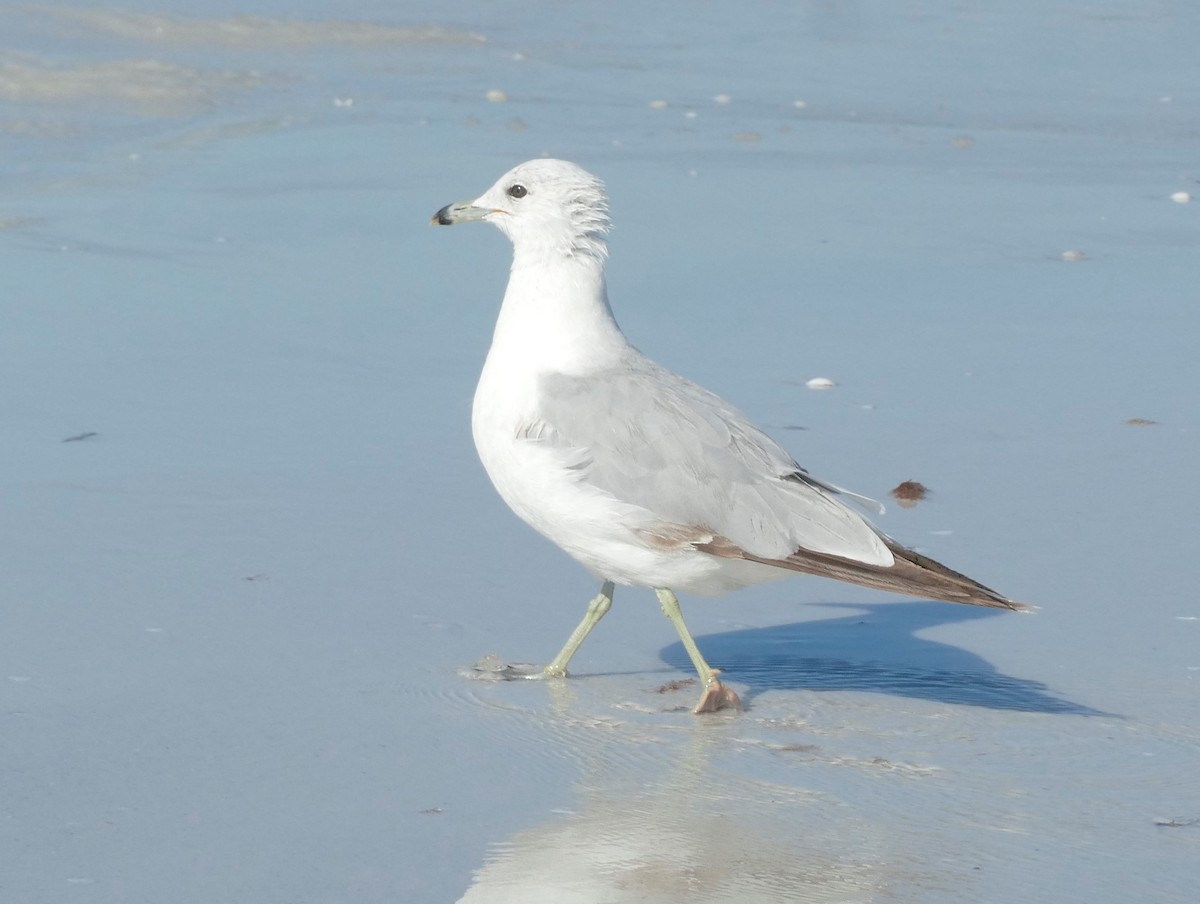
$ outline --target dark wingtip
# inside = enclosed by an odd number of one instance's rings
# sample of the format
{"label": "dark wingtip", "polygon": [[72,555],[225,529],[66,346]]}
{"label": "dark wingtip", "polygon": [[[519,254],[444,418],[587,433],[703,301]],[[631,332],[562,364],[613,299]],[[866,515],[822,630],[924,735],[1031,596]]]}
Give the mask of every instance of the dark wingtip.
{"label": "dark wingtip", "polygon": [[449,216],[450,205],[447,205],[436,212],[429,221],[430,225],[452,225],[453,223]]}

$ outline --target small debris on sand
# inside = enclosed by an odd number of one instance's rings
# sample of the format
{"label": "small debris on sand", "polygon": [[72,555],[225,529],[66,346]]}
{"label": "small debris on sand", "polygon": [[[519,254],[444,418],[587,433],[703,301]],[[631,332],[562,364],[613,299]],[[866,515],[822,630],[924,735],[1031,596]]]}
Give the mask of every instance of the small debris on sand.
{"label": "small debris on sand", "polygon": [[674,692],[686,688],[694,686],[697,680],[693,678],[673,680],[664,684],[657,689],[657,693],[662,694]]}
{"label": "small debris on sand", "polygon": [[929,491],[927,487],[919,482],[906,479],[889,492],[891,496],[897,499],[899,506],[908,508],[915,506],[918,502],[927,498]]}
{"label": "small debris on sand", "polygon": [[1200,824],[1200,818],[1181,818],[1173,817],[1169,818],[1161,817],[1154,818],[1154,825],[1161,827],[1180,828]]}

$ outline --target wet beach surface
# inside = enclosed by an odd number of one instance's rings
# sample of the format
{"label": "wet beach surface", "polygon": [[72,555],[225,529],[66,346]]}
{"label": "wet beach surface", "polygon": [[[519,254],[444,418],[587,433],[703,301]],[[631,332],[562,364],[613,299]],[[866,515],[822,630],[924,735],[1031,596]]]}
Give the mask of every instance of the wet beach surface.
{"label": "wet beach surface", "polygon": [[[1200,607],[1193,580],[1200,217],[1195,46],[1200,13],[1181,6],[804,3],[794,8],[519,4],[266,3],[197,9],[166,0],[114,7],[32,4],[0,10],[0,265],[4,286],[0,355],[0,757],[0,899],[18,902],[662,901],[1193,902],[1200,856]],[[485,681],[470,666],[486,654],[535,663],[551,658],[595,591],[593,580],[505,509],[474,457],[469,406],[505,281],[510,248],[493,229],[430,230],[437,208],[478,194],[510,165],[545,153],[577,161],[606,180],[614,211],[608,291],[619,322],[643,351],[726,397],[773,432],[813,474],[888,502],[885,532],[1041,610],[1032,617],[896,597],[808,578],[682,604],[703,651],[748,705],[744,713],[692,718],[689,663],[650,591],[625,588],[563,682]],[[907,482],[923,488],[916,500],[889,495]]]}

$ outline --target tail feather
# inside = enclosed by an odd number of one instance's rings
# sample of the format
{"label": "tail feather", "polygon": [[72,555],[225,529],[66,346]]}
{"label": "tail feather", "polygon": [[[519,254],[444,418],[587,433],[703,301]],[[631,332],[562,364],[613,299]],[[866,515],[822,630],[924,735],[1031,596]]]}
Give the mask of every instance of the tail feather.
{"label": "tail feather", "polygon": [[782,559],[772,559],[755,556],[721,537],[696,547],[707,552],[726,558],[737,558],[762,564],[831,578],[886,591],[951,602],[1017,611],[1032,611],[1035,607],[1013,601],[972,579],[930,558],[901,546],[885,536],[883,540],[896,559],[891,566],[872,565],[841,557],[801,549]]}

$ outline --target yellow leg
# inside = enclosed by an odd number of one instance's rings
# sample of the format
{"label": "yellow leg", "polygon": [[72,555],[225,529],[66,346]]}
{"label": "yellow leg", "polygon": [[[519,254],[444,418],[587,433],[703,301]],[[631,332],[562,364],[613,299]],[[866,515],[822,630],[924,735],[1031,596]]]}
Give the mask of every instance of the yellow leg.
{"label": "yellow leg", "polygon": [[678,599],[672,591],[666,588],[655,588],[663,612],[672,622],[698,673],[702,688],[702,697],[692,713],[698,714],[716,711],[725,708],[740,709],[740,701],[736,693],[722,685],[718,679],[719,671],[713,668],[705,661],[684,621]]}
{"label": "yellow leg", "polygon": [[599,593],[588,605],[587,611],[583,619],[572,633],[562,649],[550,664],[536,677],[545,678],[558,678],[567,676],[567,665],[589,634],[611,607],[615,588],[612,581],[604,581]]}

